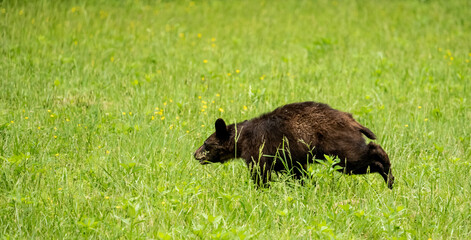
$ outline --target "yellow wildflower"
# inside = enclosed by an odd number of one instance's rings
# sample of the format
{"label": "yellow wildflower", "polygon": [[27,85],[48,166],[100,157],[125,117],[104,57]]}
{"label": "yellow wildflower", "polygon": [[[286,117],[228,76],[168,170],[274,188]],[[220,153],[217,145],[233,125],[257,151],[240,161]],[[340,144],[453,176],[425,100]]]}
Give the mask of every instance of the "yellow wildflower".
{"label": "yellow wildflower", "polygon": [[208,63],[208,60],[204,59],[206,60],[203,60],[204,63]]}
{"label": "yellow wildflower", "polygon": [[221,112],[225,112],[224,111],[222,108],[219,108],[220,113]]}
{"label": "yellow wildflower", "polygon": [[100,18],[103,19],[107,17],[108,15],[108,13],[102,10],[100,10],[99,15],[100,13]]}

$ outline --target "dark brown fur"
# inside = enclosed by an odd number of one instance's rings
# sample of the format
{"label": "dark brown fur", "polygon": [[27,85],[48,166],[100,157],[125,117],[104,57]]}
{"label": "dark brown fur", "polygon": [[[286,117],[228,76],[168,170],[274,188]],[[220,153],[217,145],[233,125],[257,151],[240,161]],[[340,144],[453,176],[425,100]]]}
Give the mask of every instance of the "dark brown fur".
{"label": "dark brown fur", "polygon": [[[363,135],[371,139],[376,139],[374,133],[354,120],[351,114],[335,110],[325,104],[313,102],[304,102],[285,105],[251,120],[227,126],[222,119],[218,119],[215,124],[216,132],[212,134],[194,154],[195,158],[202,164],[217,162],[222,163],[235,158],[240,158],[244,159],[256,184],[264,186],[270,179],[271,171],[279,172],[286,170],[292,170],[296,178],[300,178],[308,163],[312,162],[313,158],[318,159],[324,159],[324,155],[338,156],[341,161],[337,164],[342,167],[342,172],[349,174],[361,174],[378,172],[384,179],[390,189],[393,185],[394,178],[391,172],[391,165],[387,154],[378,144],[371,142],[366,144]],[[284,161],[279,161],[275,156],[290,156]]]}

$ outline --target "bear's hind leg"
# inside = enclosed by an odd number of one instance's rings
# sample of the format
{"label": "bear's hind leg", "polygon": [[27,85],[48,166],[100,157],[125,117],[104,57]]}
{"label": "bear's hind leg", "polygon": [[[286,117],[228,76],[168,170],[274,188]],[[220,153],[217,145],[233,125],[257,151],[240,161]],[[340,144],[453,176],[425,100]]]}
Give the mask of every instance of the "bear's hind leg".
{"label": "bear's hind leg", "polygon": [[388,156],[386,152],[379,145],[372,142],[371,141],[368,145],[368,157],[369,159],[374,161],[372,165],[371,164],[372,170],[373,173],[373,169],[379,173],[380,173],[383,178],[387,184],[388,188],[392,189],[393,188],[394,180],[394,176],[392,175],[391,168],[391,164]]}

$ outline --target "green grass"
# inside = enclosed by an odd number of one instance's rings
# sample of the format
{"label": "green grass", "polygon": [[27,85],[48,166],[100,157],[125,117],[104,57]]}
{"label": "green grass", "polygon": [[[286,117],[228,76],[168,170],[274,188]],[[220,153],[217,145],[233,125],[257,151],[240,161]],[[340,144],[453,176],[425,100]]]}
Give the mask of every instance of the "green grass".
{"label": "green grass", "polygon": [[[464,239],[471,235],[471,126],[471,41],[470,1],[193,1],[81,1],[7,1],[0,1],[0,234],[5,239],[95,238],[164,239],[210,238],[237,239]],[[392,161],[396,184],[391,192],[378,174],[359,176],[345,176],[319,164],[312,166],[313,181],[302,186],[283,175],[267,190],[255,190],[243,161],[201,166],[191,154],[213,130],[214,121],[220,116],[229,122],[243,121],[287,103],[306,100],[325,102],[335,108],[353,113],[355,118],[373,131]]]}

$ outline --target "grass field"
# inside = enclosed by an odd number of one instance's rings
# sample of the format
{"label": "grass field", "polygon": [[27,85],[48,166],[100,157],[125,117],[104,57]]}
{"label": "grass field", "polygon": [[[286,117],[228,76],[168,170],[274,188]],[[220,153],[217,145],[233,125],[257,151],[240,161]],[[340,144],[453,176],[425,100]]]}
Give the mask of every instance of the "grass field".
{"label": "grass field", "polygon": [[[121,238],[128,239],[392,239],[465,239],[471,235],[471,1],[372,1],[148,1],[0,1],[0,238],[5,239]],[[269,189],[256,191],[243,161],[201,166],[191,155],[214,130],[214,121],[220,116],[228,122],[244,121],[287,103],[308,100],[324,102],[340,110],[351,112],[358,121],[372,130],[390,157],[397,185],[390,191],[379,174],[345,176],[321,164],[311,166],[312,181],[303,186],[286,176],[279,176]]]}

